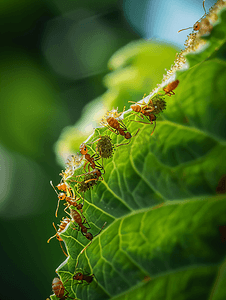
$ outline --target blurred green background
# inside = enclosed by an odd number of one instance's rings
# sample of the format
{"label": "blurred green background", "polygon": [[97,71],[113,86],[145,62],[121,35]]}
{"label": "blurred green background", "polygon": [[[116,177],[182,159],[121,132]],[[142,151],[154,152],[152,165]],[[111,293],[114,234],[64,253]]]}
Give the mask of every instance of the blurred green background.
{"label": "blurred green background", "polygon": [[[173,1],[169,4],[167,0],[155,1],[143,1],[127,0],[123,1],[109,0],[104,1],[44,0],[5,0],[0,3],[1,44],[0,53],[0,97],[1,101],[0,160],[0,179],[1,265],[1,281],[0,300],[20,298],[25,299],[45,299],[52,293],[51,284],[56,269],[65,258],[56,239],[46,244],[47,239],[54,234],[53,221],[57,224],[63,215],[62,212],[57,220],[54,215],[57,202],[57,198],[49,183],[51,179],[56,185],[60,179],[59,174],[63,166],[57,163],[53,147],[65,127],[74,124],[79,119],[86,104],[106,92],[107,88],[103,84],[103,78],[108,73],[107,62],[116,51],[130,42],[141,38],[148,39],[154,37],[155,41],[165,41],[174,44],[172,53],[181,48],[188,32],[177,34],[178,30],[194,24],[202,15],[202,1],[182,1],[179,6],[177,1]],[[153,87],[148,81],[145,86],[147,90],[140,89],[140,98],[145,93],[149,93]],[[126,95],[126,84],[124,97],[131,101],[131,95]],[[206,2],[207,9],[215,2]],[[173,59],[168,66],[172,65]]]}

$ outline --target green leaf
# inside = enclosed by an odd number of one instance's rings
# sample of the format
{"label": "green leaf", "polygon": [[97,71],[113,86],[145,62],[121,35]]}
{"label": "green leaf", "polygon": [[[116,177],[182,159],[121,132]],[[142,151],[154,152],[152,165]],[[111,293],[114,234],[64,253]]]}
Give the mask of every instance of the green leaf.
{"label": "green leaf", "polygon": [[[149,299],[222,300],[226,298],[225,286],[226,278],[225,268],[226,250],[226,197],[225,193],[226,159],[226,107],[225,103],[226,87],[226,62],[216,58],[195,65],[184,72],[178,72],[179,85],[172,97],[164,96],[167,103],[166,109],[157,120],[157,125],[153,135],[151,135],[154,125],[132,122],[141,119],[130,112],[125,112],[123,121],[133,137],[128,145],[121,145],[129,141],[105,128],[97,128],[94,134],[87,143],[90,155],[95,153],[97,139],[106,134],[110,136],[115,147],[113,158],[104,159],[104,169],[103,180],[98,182],[93,188],[85,193],[84,214],[91,228],[88,232],[97,235],[83,253],[80,253],[89,242],[82,234],[73,228],[77,224],[72,224],[60,235],[66,243],[69,257],[57,270],[71,298],[83,299]],[[95,276],[91,284],[75,282],[72,277],[79,270]],[[72,188],[76,188],[76,182],[82,178],[76,176],[85,172],[82,165],[68,181]],[[106,221],[107,223],[103,230],[98,234]],[[78,267],[75,272],[75,267],[78,262]],[[51,299],[58,299],[55,295]],[[139,127],[139,133],[135,135]]]}

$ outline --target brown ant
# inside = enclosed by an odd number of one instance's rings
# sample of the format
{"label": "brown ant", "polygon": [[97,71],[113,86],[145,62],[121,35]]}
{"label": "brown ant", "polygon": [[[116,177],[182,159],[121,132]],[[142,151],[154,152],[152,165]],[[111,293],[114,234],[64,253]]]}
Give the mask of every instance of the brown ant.
{"label": "brown ant", "polygon": [[[59,278],[57,278],[57,277],[53,279],[52,284],[52,289],[57,298],[60,298],[60,300],[64,300],[68,298],[76,300],[77,299],[68,296],[69,293],[65,288],[62,282]],[[66,294],[64,296],[64,294],[66,290]]]}
{"label": "brown ant", "polygon": [[[102,125],[106,127],[111,131],[116,134],[119,135],[123,136],[125,139],[129,139],[129,141],[132,137],[136,136],[139,131],[139,128],[135,135],[132,136],[125,125],[122,120],[118,120],[112,116],[105,116],[106,122],[102,119],[101,124]],[[130,140],[129,142],[124,144],[120,144],[120,145],[124,145],[129,144]]]}
{"label": "brown ant", "polygon": [[[82,270],[76,273],[77,266],[78,264],[78,260],[77,263],[75,267],[75,273],[71,279],[77,281],[77,284],[83,284],[83,282],[84,280],[87,284],[88,285],[92,282],[95,276],[94,274],[88,274],[90,273],[84,274],[84,271],[81,269],[78,270]],[[65,282],[66,282],[70,279],[68,278]]]}
{"label": "brown ant", "polygon": [[[146,117],[149,122],[150,120],[150,124],[153,124],[153,121],[155,121],[155,125],[153,130],[151,134],[151,136],[154,132],[156,125],[156,116],[152,113],[155,109],[151,100],[150,99],[150,103],[147,105],[141,105],[135,102],[130,101],[128,102],[135,103],[137,104],[135,105],[131,105],[131,109],[135,112],[140,114],[139,117],[143,120],[144,120],[144,116]],[[147,124],[146,122],[141,121],[129,120],[135,122]],[[150,105],[151,103],[151,107]]]}
{"label": "brown ant", "polygon": [[176,94],[172,91],[175,89],[176,89],[179,84],[179,80],[176,80],[170,83],[164,88],[163,89],[164,93],[165,91],[165,95],[172,96],[170,95],[174,95]]}
{"label": "brown ant", "polygon": [[[76,210],[72,209],[70,209],[70,213],[71,217],[72,218],[74,222],[78,224],[81,230],[82,235],[86,237],[86,238],[92,242],[93,238],[98,235],[99,235],[102,230],[106,224],[106,221],[103,226],[99,232],[99,233],[94,236],[89,232],[87,232],[88,229],[92,229],[85,218],[84,219],[83,223],[82,220],[81,216]],[[88,225],[88,227],[86,227],[85,228],[84,223],[87,223]],[[83,250],[84,251],[86,248],[83,249]]]}
{"label": "brown ant", "polygon": [[206,1],[204,0],[203,1],[203,6],[205,13],[193,26],[194,27],[190,27],[183,29],[179,30],[178,33],[180,32],[188,29],[193,28],[194,31],[198,31],[200,28],[200,21],[207,15],[204,3]]}
{"label": "brown ant", "polygon": [[[70,196],[68,196],[64,193],[58,193],[54,186],[53,185],[52,181],[50,181],[51,186],[52,186],[56,193],[58,197],[58,202],[56,212],[55,214],[57,218],[58,207],[59,209],[59,204],[61,200],[65,200],[68,204],[66,208],[64,210],[66,213],[66,209],[71,205],[82,211],[83,206],[84,202],[83,200],[83,204],[78,204],[77,202],[81,197],[77,199],[76,200],[75,195],[73,195],[72,189],[67,187],[67,186],[64,182],[62,185],[62,183],[57,186],[58,188],[62,190],[62,186]],[[59,187],[60,185],[60,188]]]}
{"label": "brown ant", "polygon": [[84,171],[87,164],[89,164],[88,166],[88,170],[90,173],[90,165],[92,169],[94,169],[97,167],[95,166],[100,167],[101,167],[99,163],[96,163],[98,162],[96,161],[100,159],[99,154],[98,156],[95,152],[92,156],[88,153],[88,149],[86,145],[84,144],[86,143],[82,143],[80,146],[80,153],[85,156],[86,161],[87,160],[84,166]]}
{"label": "brown ant", "polygon": [[76,268],[77,270],[78,261],[75,267],[75,275],[71,278],[74,280],[80,281],[76,283],[81,284],[82,284],[84,280],[88,285],[94,280],[92,279],[96,276],[93,274],[87,275],[90,273],[85,274],[81,272],[77,272],[76,274]]}
{"label": "brown ant", "polygon": [[70,220],[67,216],[66,218],[62,218],[62,220],[59,226],[59,227],[58,231],[53,221],[53,225],[56,231],[56,234],[48,239],[47,243],[49,243],[50,240],[56,236],[57,239],[60,243],[60,245],[64,254],[67,256],[68,256],[65,252],[63,248],[61,242],[64,240],[60,237],[59,233],[61,233],[66,227],[70,222]]}

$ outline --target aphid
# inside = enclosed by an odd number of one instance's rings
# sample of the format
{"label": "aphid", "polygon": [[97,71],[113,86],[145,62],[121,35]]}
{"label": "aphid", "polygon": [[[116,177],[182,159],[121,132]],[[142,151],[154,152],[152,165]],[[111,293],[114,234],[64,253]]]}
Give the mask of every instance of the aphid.
{"label": "aphid", "polygon": [[164,91],[166,95],[171,96],[171,95],[175,95],[176,94],[172,91],[175,89],[176,89],[179,84],[179,80],[176,80],[170,83],[164,88],[163,87],[163,91]]}
{"label": "aphid", "polygon": [[[85,180],[86,181],[79,182],[81,181],[71,180],[71,182],[76,182],[84,186],[88,185],[86,184],[92,181],[96,181],[97,182],[100,177],[102,181],[103,179],[102,174],[100,169],[96,168],[91,171],[90,172],[78,175],[76,177],[84,176],[88,176],[88,174],[90,178]],[[81,190],[81,189],[82,188],[78,189]]]}
{"label": "aphid", "polygon": [[[62,282],[59,278],[58,279],[57,277],[53,279],[52,284],[52,289],[54,293],[56,296],[57,297],[61,299],[59,300],[64,300],[68,298],[76,300],[76,299],[73,298],[68,296],[69,293],[65,288]],[[66,294],[64,296],[64,294],[66,290]]]}
{"label": "aphid", "polygon": [[[74,222],[78,224],[81,230],[82,235],[86,237],[88,240],[92,241],[95,236],[99,235],[103,228],[106,224],[106,221],[104,224],[99,233],[94,236],[89,232],[87,232],[89,228],[90,230],[91,228],[86,219],[84,217],[84,221],[82,221],[82,218],[80,214],[75,210],[74,209],[70,209],[70,213],[71,217],[72,218]],[[88,227],[85,227],[84,225],[85,223],[88,224]],[[83,250],[84,251],[86,248],[83,249]]]}
{"label": "aphid", "polygon": [[[122,120],[117,120],[117,119],[113,117],[105,116],[106,122],[105,122],[103,118],[101,122],[101,126],[102,125],[106,127],[111,131],[116,134],[119,135],[123,136],[125,139],[129,139],[129,141],[132,137],[136,136],[139,131],[139,128],[135,135],[132,136],[125,125]],[[124,145],[129,143],[130,141],[128,143],[122,144]]]}
{"label": "aphid", "polygon": [[107,158],[105,159],[112,157],[114,149],[114,144],[113,146],[112,139],[107,135],[103,135],[105,136],[99,136],[101,137],[97,140],[96,151],[102,158]]}
{"label": "aphid", "polygon": [[204,3],[206,1],[204,0],[203,1],[203,6],[205,14],[192,26],[194,27],[190,27],[183,29],[179,30],[178,33],[185,30],[192,28],[193,28],[194,31],[198,31],[200,28],[200,21],[207,15]]}
{"label": "aphid", "polygon": [[70,220],[67,216],[66,218],[62,218],[62,220],[59,226],[59,227],[58,231],[53,221],[53,225],[56,231],[56,234],[48,239],[47,243],[49,243],[52,238],[56,237],[57,239],[60,243],[60,245],[64,254],[67,256],[68,256],[65,252],[63,248],[61,242],[64,240],[60,237],[59,233],[61,233],[66,227],[70,222]]}
{"label": "aphid", "polygon": [[58,193],[53,185],[52,181],[50,181],[51,186],[52,186],[56,193],[58,197],[58,202],[56,212],[55,214],[57,218],[58,207],[59,209],[59,204],[61,200],[65,200],[68,204],[68,206],[64,209],[66,213],[66,209],[71,205],[72,205],[79,208],[77,209],[82,209],[83,205],[77,203],[77,202],[81,197],[77,199],[76,200],[75,195],[73,195],[72,189],[69,187],[68,189],[65,183],[61,184],[60,183],[57,187],[60,185],[61,189],[63,185],[63,187],[70,196],[68,196],[64,193]]}
{"label": "aphid", "polygon": [[166,109],[166,101],[165,101],[163,96],[158,94],[157,94],[149,101],[151,101],[151,105],[155,108],[154,109],[155,116],[157,113],[157,115],[161,113],[162,112]]}
{"label": "aphid", "polygon": [[[87,191],[91,188],[93,188],[93,186],[97,184],[98,177],[94,174],[92,174],[88,173],[88,174],[84,176],[84,180],[81,182],[77,182],[79,183],[77,189],[78,193],[82,193],[83,191],[83,193]],[[72,179],[71,181],[73,181]]]}

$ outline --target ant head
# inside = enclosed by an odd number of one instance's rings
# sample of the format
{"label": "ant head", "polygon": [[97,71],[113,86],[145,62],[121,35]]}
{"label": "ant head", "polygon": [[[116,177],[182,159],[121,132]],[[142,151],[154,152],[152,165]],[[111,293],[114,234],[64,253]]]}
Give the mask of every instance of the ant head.
{"label": "ant head", "polygon": [[194,32],[195,31],[198,31],[200,28],[200,22],[196,22],[193,27]]}
{"label": "ant head", "polygon": [[80,153],[83,155],[87,154],[88,150],[85,144],[83,142],[80,146]]}
{"label": "ant head", "polygon": [[63,241],[63,240],[58,233],[56,233],[56,237],[59,242]]}
{"label": "ant head", "polygon": [[126,138],[124,139],[129,139],[133,136],[128,132],[126,132],[124,137]]}
{"label": "ant head", "polygon": [[93,237],[92,233],[89,233],[89,231],[86,235],[86,237],[88,240],[92,240],[93,238]]}
{"label": "ant head", "polygon": [[151,114],[150,119],[151,117],[151,121],[155,121],[156,120],[156,116],[153,114]]}
{"label": "ant head", "polygon": [[79,273],[76,273],[73,277],[74,280],[83,280],[83,274],[81,272],[77,272]]}
{"label": "ant head", "polygon": [[67,196],[63,193],[59,193],[58,196],[59,200],[64,200],[66,197]]}
{"label": "ant head", "polygon": [[82,202],[81,204],[80,202],[77,206],[78,211],[79,210],[82,210],[83,206]]}
{"label": "ant head", "polygon": [[85,237],[87,234],[87,228],[85,226],[82,226],[81,229],[82,233],[85,233],[86,234]]}
{"label": "ant head", "polygon": [[50,183],[57,195],[59,200],[64,200],[66,197],[67,196],[63,193],[58,193],[54,186],[53,185],[52,181],[50,181]]}

